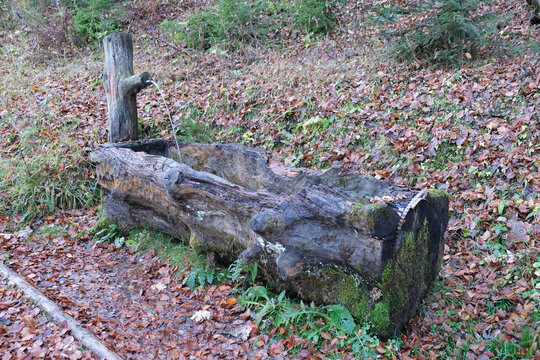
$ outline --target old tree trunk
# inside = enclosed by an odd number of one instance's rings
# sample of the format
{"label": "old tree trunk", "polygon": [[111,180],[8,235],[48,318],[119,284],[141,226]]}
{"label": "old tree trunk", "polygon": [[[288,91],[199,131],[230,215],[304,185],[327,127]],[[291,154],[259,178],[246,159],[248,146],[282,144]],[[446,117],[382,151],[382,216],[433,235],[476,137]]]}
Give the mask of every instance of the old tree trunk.
{"label": "old tree trunk", "polygon": [[392,187],[388,183],[354,173],[345,174],[335,167],[324,172],[287,168],[270,160],[264,151],[236,145],[190,144],[181,146],[183,163],[177,163],[178,155],[174,145],[164,140],[147,141],[102,146],[91,155],[97,166],[98,181],[108,191],[103,207],[104,215],[127,230],[138,227],[151,226],[180,239],[189,239],[190,245],[203,252],[211,252],[224,261],[232,261],[239,256],[246,262],[256,262],[273,285],[320,304],[344,304],[356,319],[370,321],[376,333],[382,336],[392,336],[415,313],[420,302],[438,273],[443,249],[443,237],[448,221],[448,195],[442,191],[432,190],[417,191]]}

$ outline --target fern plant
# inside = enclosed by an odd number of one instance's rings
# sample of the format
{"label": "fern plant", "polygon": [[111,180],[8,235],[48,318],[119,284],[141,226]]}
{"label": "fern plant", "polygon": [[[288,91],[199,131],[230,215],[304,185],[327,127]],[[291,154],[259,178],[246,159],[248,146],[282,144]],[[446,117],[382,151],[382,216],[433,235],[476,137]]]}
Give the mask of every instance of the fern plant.
{"label": "fern plant", "polygon": [[283,290],[278,296],[272,295],[264,286],[252,286],[243,293],[237,300],[238,304],[246,308],[252,309],[255,313],[254,321],[264,330],[268,330],[272,327],[287,328],[291,326],[300,330],[300,336],[320,346],[328,333],[341,338],[339,345],[345,348],[350,348],[351,352],[358,358],[369,358],[375,355],[373,350],[378,344],[378,339],[368,334],[369,325],[358,326],[350,313],[343,305],[332,305],[318,306],[305,304],[304,302],[296,303],[290,300]]}

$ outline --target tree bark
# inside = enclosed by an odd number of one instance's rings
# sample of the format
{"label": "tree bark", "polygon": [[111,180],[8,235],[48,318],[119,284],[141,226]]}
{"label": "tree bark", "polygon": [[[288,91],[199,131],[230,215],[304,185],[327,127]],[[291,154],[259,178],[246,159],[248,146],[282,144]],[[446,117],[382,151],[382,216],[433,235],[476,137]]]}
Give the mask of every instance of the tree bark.
{"label": "tree bark", "polygon": [[111,360],[122,360],[122,357],[113,352],[92,333],[77,323],[75,319],[68,315],[63,313],[57,305],[28,283],[23,277],[12,270],[0,261],[0,273],[19,288],[45,312],[51,317],[54,322],[60,326],[67,324],[74,338],[81,342],[81,344],[97,355],[100,359]]}
{"label": "tree bark", "polygon": [[540,1],[538,0],[528,0],[528,3],[533,6],[534,10],[533,16],[531,19],[531,24],[534,25],[540,25]]}
{"label": "tree bark", "polygon": [[324,172],[288,168],[270,161],[264,151],[233,145],[190,144],[181,146],[183,164],[172,160],[177,157],[174,145],[162,140],[103,146],[91,155],[97,166],[98,181],[109,192],[104,201],[103,214],[127,230],[149,225],[180,239],[189,239],[190,245],[202,252],[213,252],[219,260],[230,262],[240,256],[246,264],[256,262],[276,288],[284,288],[303,298],[322,304],[339,303],[347,307],[356,318],[376,322],[375,331],[383,336],[393,335],[415,312],[422,298],[437,275],[443,247],[443,236],[448,222],[448,197],[446,193],[434,190],[415,191],[391,186],[386,182],[353,173],[345,174],[335,167]]}
{"label": "tree bark", "polygon": [[150,84],[151,78],[147,71],[137,75],[133,75],[133,48],[131,35],[126,33],[115,33],[107,36],[103,39],[105,57],[104,78],[104,84],[106,91],[109,116],[109,142],[113,143],[138,139],[138,127],[137,116],[136,95],[140,90]]}
{"label": "tree bark", "polygon": [[28,25],[26,20],[24,16],[24,11],[21,9],[22,8],[12,1],[7,1],[8,6],[9,5],[13,18],[18,22],[23,25]]}

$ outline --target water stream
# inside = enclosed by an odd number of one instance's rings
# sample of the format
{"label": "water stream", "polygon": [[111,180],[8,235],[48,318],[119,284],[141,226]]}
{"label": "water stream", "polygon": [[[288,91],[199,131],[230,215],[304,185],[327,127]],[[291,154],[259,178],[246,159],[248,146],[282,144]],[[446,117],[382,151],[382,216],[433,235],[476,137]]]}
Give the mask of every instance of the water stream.
{"label": "water stream", "polygon": [[175,141],[178,154],[178,162],[182,163],[181,156],[179,146],[179,144],[176,137],[176,128],[171,116],[171,114],[163,93],[158,85],[155,81],[151,80],[147,81],[153,84],[154,84],[157,89],[161,95],[164,104],[166,108],[172,129],[172,134]]}

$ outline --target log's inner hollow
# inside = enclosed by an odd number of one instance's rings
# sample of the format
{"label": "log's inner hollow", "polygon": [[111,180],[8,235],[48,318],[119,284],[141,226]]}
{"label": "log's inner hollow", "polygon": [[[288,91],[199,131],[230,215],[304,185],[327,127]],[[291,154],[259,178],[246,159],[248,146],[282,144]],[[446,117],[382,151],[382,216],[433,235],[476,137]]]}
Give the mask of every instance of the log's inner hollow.
{"label": "log's inner hollow", "polygon": [[[271,159],[266,151],[234,144],[207,144],[192,143],[188,144],[179,144],[183,163],[198,171],[204,171],[221,177],[250,191],[264,190],[276,194],[293,194],[304,188],[316,185],[321,185],[351,193],[352,198],[367,200],[371,198],[400,193],[403,201],[396,202],[396,208],[406,203],[416,192],[401,188],[395,188],[390,186],[387,181],[377,179],[354,172],[346,172],[338,166],[322,171],[303,168],[292,168]],[[142,141],[120,143],[108,145],[119,148],[127,148],[137,152],[143,152],[176,160],[178,156],[174,141],[162,139],[151,139]]]}

